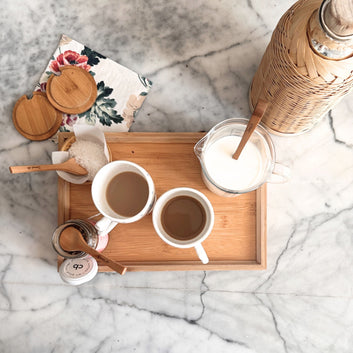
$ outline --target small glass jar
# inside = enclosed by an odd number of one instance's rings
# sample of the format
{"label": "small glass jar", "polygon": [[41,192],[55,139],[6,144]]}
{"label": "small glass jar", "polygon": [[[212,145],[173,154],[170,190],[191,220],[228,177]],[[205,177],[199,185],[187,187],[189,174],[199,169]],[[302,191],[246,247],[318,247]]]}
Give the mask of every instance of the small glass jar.
{"label": "small glass jar", "polygon": [[108,234],[100,235],[95,227],[93,223],[84,220],[78,219],[74,219],[68,221],[61,225],[56,228],[53,234],[52,239],[52,243],[53,247],[57,254],[65,258],[80,258],[86,255],[86,253],[82,251],[65,251],[60,245],[59,241],[61,233],[65,228],[69,227],[73,227],[79,230],[85,240],[89,246],[96,250],[100,252],[104,250],[107,245],[108,241]]}

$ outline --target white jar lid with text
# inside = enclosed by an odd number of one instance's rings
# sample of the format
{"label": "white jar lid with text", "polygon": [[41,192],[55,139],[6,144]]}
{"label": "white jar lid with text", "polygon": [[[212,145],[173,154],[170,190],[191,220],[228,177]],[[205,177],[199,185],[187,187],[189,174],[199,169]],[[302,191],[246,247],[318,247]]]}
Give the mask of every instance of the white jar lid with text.
{"label": "white jar lid with text", "polygon": [[98,271],[98,265],[96,260],[88,255],[81,258],[65,259],[61,265],[59,271],[59,273],[63,281],[69,284],[74,285],[79,285],[87,282],[93,279],[96,275]]}

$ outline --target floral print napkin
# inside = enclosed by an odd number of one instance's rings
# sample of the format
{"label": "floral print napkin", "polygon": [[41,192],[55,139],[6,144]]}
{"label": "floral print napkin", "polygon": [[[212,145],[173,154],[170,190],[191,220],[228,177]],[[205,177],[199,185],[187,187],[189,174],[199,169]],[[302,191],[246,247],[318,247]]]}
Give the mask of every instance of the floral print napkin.
{"label": "floral print napkin", "polygon": [[76,115],[63,113],[63,119],[59,131],[72,131],[75,124],[86,124],[98,127],[104,131],[118,132],[119,131],[128,131],[138,111],[146,97],[152,84],[149,80],[96,52],[63,34],[62,36],[59,45],[36,86],[35,90],[45,92],[48,79],[52,74],[60,74],[59,68],[66,65],[75,65],[89,72],[94,78],[97,84],[97,98],[94,104],[88,111]]}

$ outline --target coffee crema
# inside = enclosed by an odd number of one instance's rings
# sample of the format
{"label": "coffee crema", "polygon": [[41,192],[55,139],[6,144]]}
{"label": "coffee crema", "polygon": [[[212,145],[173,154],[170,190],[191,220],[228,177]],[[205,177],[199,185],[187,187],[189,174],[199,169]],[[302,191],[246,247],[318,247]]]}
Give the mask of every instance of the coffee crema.
{"label": "coffee crema", "polygon": [[148,184],[144,177],[134,172],[123,172],[118,174],[111,179],[106,189],[106,199],[109,206],[116,213],[124,217],[132,217],[138,214],[145,206],[147,202],[149,194],[149,189]]}
{"label": "coffee crema", "polygon": [[162,226],[168,235],[175,239],[184,241],[193,239],[199,235],[204,229],[206,222],[206,211],[200,202],[192,197],[183,195],[181,196],[177,196],[169,200],[164,206],[161,212],[161,222]]}

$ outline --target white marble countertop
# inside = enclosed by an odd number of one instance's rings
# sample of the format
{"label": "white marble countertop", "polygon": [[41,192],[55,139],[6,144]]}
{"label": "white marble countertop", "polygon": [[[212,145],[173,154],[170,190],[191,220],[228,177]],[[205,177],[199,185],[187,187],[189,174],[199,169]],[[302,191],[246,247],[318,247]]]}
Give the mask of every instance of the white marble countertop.
{"label": "white marble countertop", "polygon": [[226,118],[249,115],[248,88],[273,30],[282,13],[293,4],[292,0],[204,1],[69,1],[35,0],[26,2],[3,0],[0,4],[1,31],[0,52],[1,99],[0,112],[1,199],[0,274],[0,352],[7,352],[281,352],[351,352],[353,345],[353,181],[353,96],[346,97],[310,132],[297,137],[274,137],[278,159],[293,167],[290,183],[268,186],[268,269],[260,271],[129,273],[123,277],[113,274],[100,274],[86,285],[75,287],[63,284],[56,270],[56,256],[51,246],[51,235],[57,224],[57,177],[55,173],[38,173],[23,175],[9,175],[8,165],[50,162],[50,154],[57,146],[51,141],[31,142],[22,137],[12,125],[11,114],[15,102],[21,95],[30,93],[58,43],[60,35],[64,33],[151,79],[154,85],[133,126],[133,131],[204,131]]}

